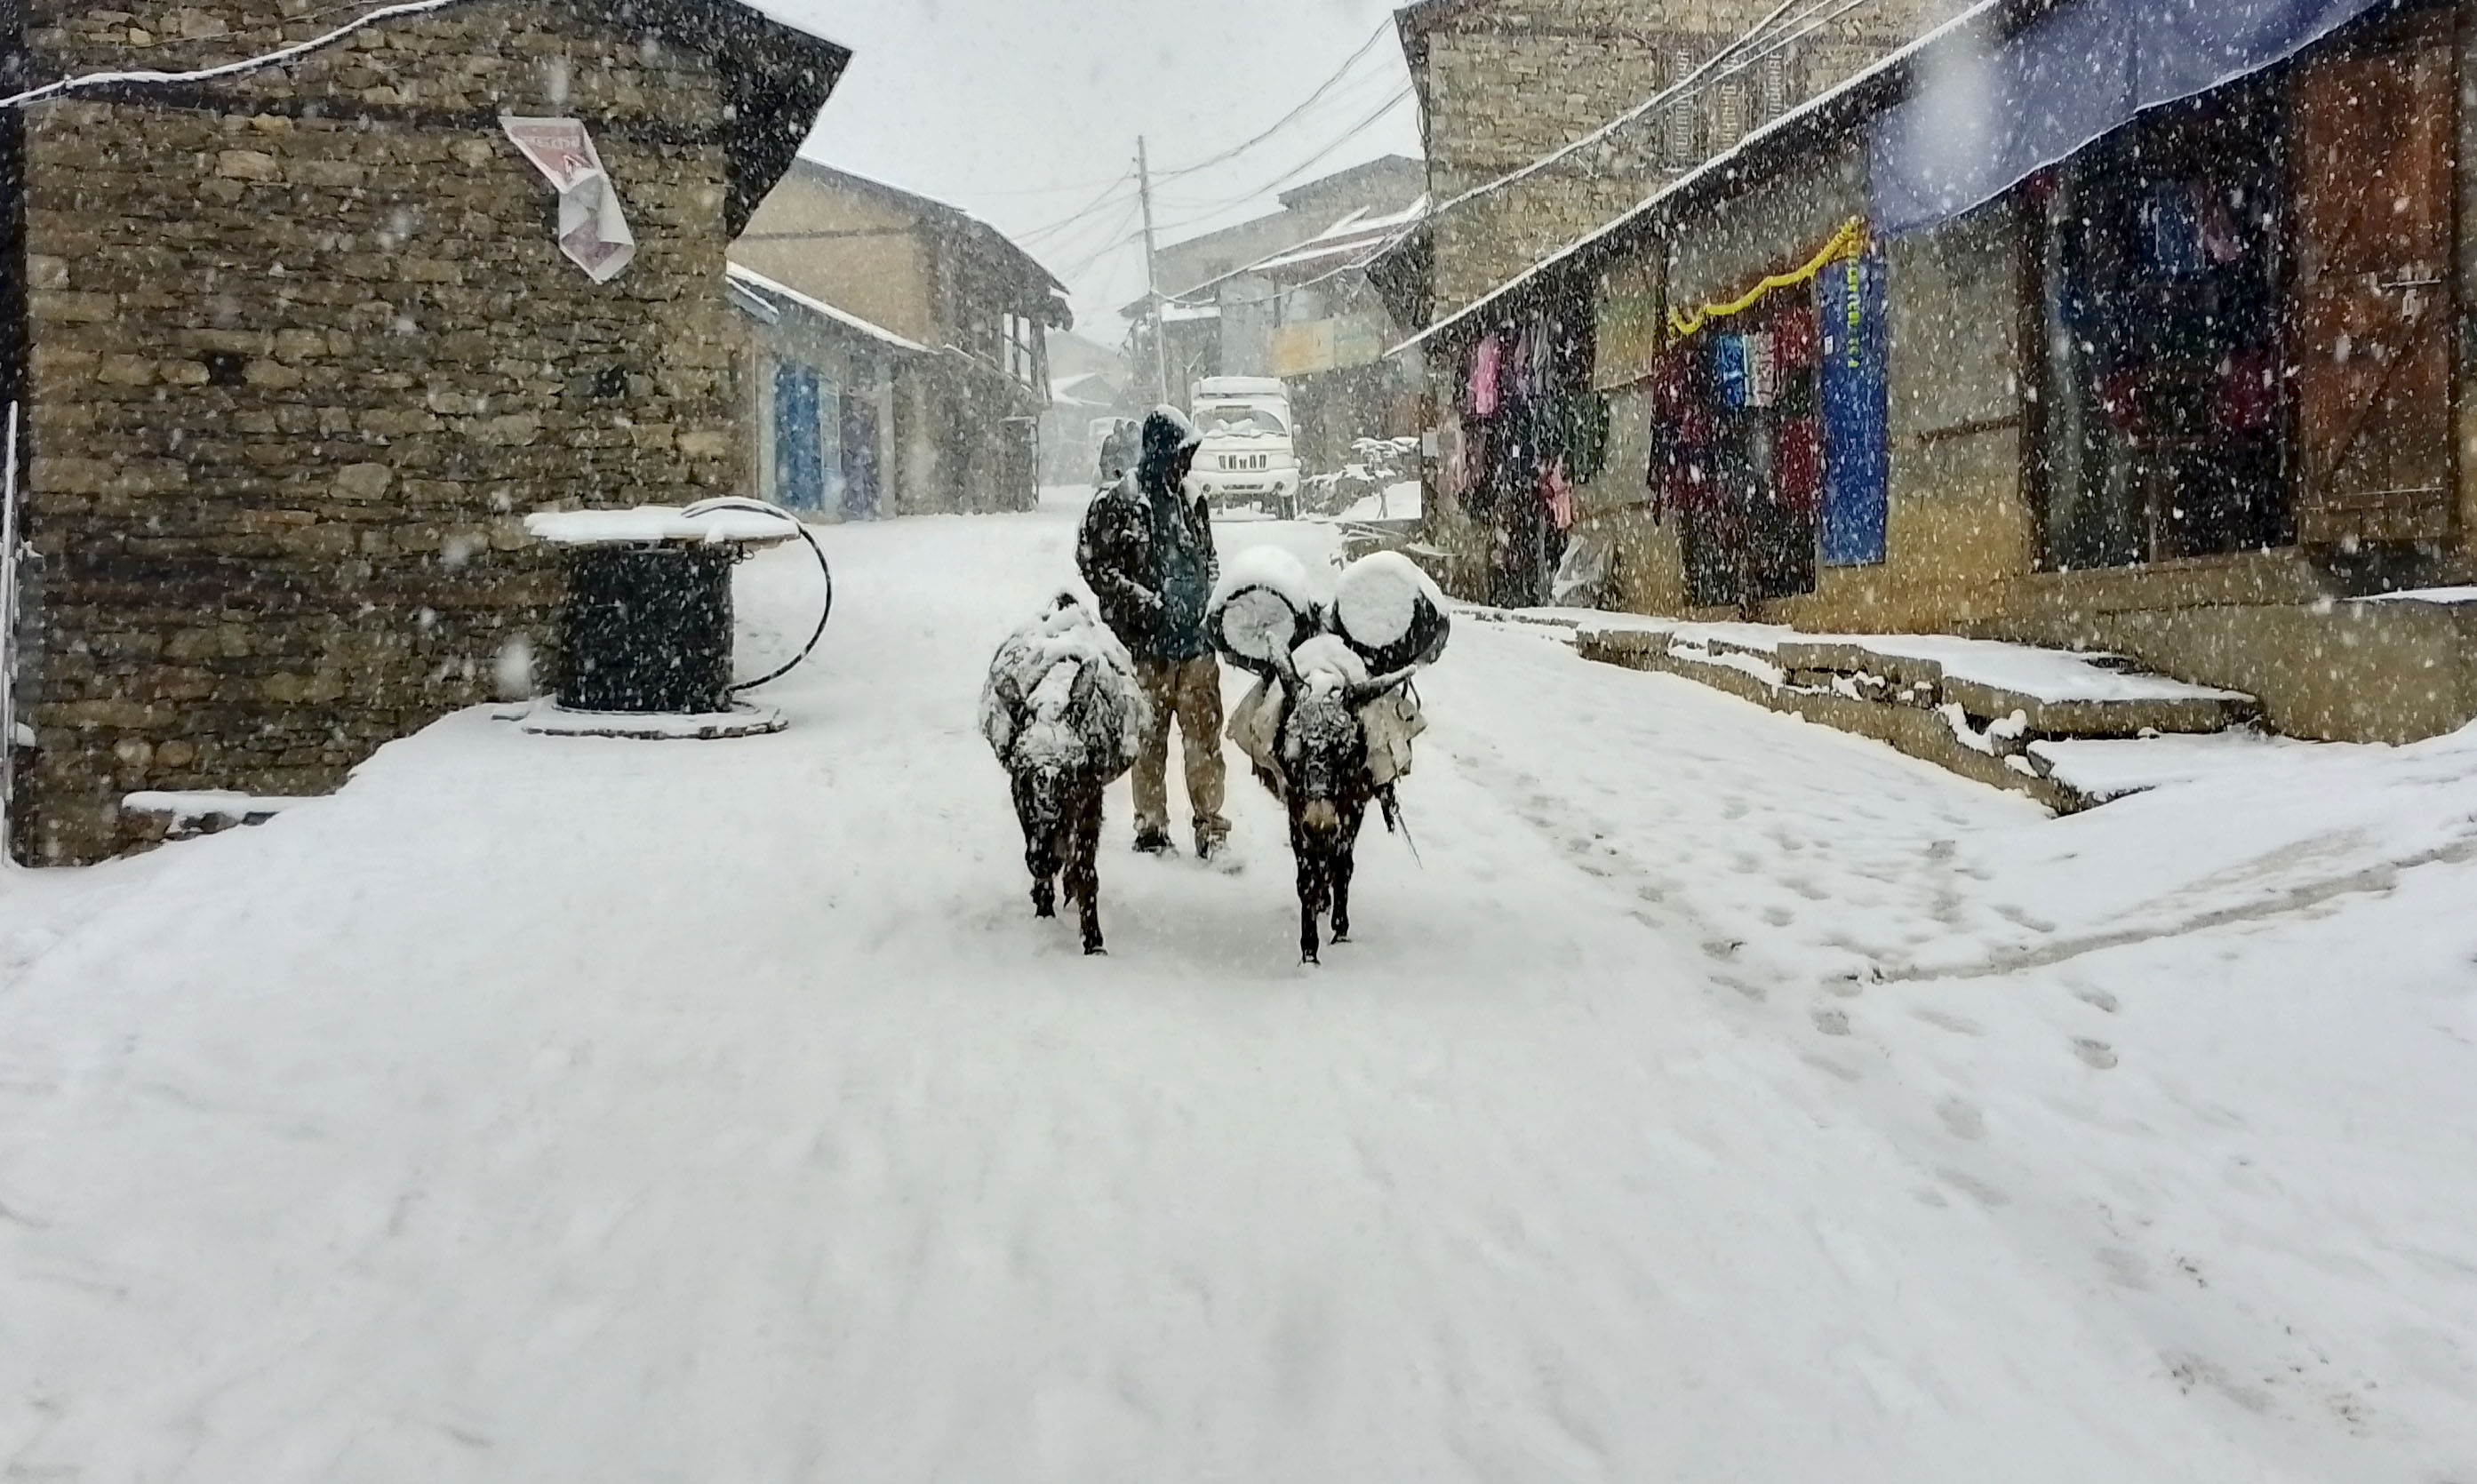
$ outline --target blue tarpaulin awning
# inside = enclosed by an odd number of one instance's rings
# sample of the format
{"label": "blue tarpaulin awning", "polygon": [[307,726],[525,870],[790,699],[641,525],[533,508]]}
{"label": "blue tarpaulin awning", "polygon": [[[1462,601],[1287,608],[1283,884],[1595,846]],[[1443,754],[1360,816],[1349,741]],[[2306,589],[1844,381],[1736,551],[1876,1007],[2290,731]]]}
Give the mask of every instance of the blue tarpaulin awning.
{"label": "blue tarpaulin awning", "polygon": [[1908,100],[1877,118],[1870,141],[1870,223],[1877,235],[1893,235],[1937,225],[1985,205],[2037,171],[2062,161],[2149,109],[2193,96],[2285,61],[2385,0],[2068,0],[2064,5],[1989,51],[1972,52],[1973,36],[1958,35],[1922,62],[1919,87]]}

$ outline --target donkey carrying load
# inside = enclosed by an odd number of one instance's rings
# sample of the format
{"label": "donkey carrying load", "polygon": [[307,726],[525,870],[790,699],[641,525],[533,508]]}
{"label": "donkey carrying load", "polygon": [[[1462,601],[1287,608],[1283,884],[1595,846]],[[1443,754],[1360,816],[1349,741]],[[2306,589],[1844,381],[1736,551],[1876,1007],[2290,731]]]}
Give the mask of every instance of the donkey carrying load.
{"label": "donkey carrying load", "polygon": [[1257,685],[1234,710],[1226,733],[1249,758],[1257,779],[1287,806],[1301,916],[1301,958],[1319,962],[1319,916],[1330,914],[1334,942],[1348,940],[1356,842],[1371,801],[1380,806],[1389,830],[1400,823],[1393,786],[1411,767],[1413,741],[1426,727],[1409,681],[1441,655],[1450,632],[1441,594],[1424,572],[1399,554],[1374,553],[1341,571],[1330,602],[1315,601],[1305,567],[1278,548],[1258,548],[1231,564],[1208,611],[1208,632],[1230,661],[1260,676]]}
{"label": "donkey carrying load", "polygon": [[1013,797],[1025,843],[1037,917],[1054,917],[1058,884],[1079,910],[1084,952],[1093,955],[1105,951],[1097,912],[1097,856],[1105,787],[1131,770],[1139,749],[1149,708],[1126,650],[1075,596],[1061,593],[1043,613],[1015,631],[994,655],[981,702],[981,730],[1011,778]]}

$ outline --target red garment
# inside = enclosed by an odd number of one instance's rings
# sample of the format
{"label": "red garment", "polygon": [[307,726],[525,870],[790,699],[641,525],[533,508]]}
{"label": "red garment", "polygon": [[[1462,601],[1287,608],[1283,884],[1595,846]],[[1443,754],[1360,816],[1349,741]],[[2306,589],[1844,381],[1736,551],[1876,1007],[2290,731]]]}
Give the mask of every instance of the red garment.
{"label": "red garment", "polygon": [[2262,347],[2232,354],[2220,375],[2215,391],[2214,420],[2221,430],[2236,433],[2257,433],[2270,429],[2277,419],[2278,390],[2274,359],[2268,347]]}
{"label": "red garment", "polygon": [[1647,478],[1655,520],[1700,509],[1709,498],[1711,483],[1704,471],[1704,453],[1717,434],[1717,421],[1712,406],[1706,359],[1690,347],[1669,349],[1655,361],[1652,385],[1651,450]]}
{"label": "red garment", "polygon": [[1820,358],[1820,340],[1817,315],[1810,307],[1789,310],[1775,317],[1771,326],[1774,342],[1773,352],[1780,371],[1785,379],[1818,368]]}
{"label": "red garment", "polygon": [[1775,502],[1783,507],[1805,515],[1819,512],[1824,480],[1824,451],[1820,417],[1801,416],[1783,419],[1776,430],[1774,452]]}

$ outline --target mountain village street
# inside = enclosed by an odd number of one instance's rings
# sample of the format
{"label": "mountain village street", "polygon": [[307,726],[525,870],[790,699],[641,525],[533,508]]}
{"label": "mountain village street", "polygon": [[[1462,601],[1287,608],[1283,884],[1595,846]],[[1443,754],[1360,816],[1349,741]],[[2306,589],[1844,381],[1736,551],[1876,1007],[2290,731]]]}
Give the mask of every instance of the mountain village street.
{"label": "mountain village street", "polygon": [[[13,1479],[1596,1479],[1981,1481],[2460,1480],[2477,1476],[2477,740],[2295,750],[2070,818],[1678,679],[1585,663],[1549,630],[1464,619],[1420,690],[1432,730],[1401,792],[1415,848],[1369,824],[1354,941],[1301,968],[1280,810],[1242,774],[1232,782],[1238,873],[1132,854],[1124,783],[1113,789],[1099,873],[1110,957],[1031,915],[1005,782],[973,726],[982,668],[1004,632],[1068,580],[1078,498],[1053,489],[1037,512],[821,528],[842,591],[819,658],[770,693],[791,723],[780,736],[695,743],[530,737],[474,708],[383,749],[340,792],[242,829],[81,872],[0,875],[0,1474]],[[739,569],[741,670],[772,669],[814,622],[814,567],[796,546]],[[1333,526],[1225,523],[1224,553],[1273,541],[1321,563]]]}

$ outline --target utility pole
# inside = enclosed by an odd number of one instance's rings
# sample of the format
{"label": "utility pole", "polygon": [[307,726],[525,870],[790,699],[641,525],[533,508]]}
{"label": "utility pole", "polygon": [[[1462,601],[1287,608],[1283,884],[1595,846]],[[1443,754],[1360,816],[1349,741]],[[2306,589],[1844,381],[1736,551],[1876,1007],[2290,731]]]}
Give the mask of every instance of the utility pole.
{"label": "utility pole", "polygon": [[1150,308],[1157,378],[1161,404],[1172,404],[1176,401],[1170,385],[1166,347],[1164,303],[1158,284],[1154,218],[1149,178],[1147,142],[1139,136],[1138,167],[1147,283],[1147,302]]}

